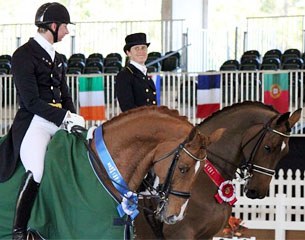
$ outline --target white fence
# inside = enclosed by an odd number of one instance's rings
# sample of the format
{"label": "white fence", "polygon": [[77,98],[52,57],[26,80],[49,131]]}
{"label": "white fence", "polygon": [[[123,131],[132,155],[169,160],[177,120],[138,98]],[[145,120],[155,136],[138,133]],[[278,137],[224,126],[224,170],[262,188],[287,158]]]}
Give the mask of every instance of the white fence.
{"label": "white fence", "polygon": [[295,178],[293,178],[293,174],[291,170],[287,170],[287,178],[284,179],[284,171],[280,169],[278,179],[273,178],[270,184],[269,194],[266,198],[262,199],[251,200],[243,195],[243,183],[235,182],[237,197],[238,200],[233,209],[233,214],[237,217],[243,220],[245,226],[250,229],[266,229],[275,231],[274,239],[279,240],[286,240],[286,230],[292,230],[305,231],[305,192],[304,179],[301,179],[301,173],[298,169],[295,174]]}
{"label": "white fence", "polygon": [[[275,239],[280,240],[285,238],[285,230],[305,230],[305,200],[304,180],[301,179],[300,172],[296,172],[296,178],[292,179],[292,172],[288,173],[288,177],[285,181],[281,172],[279,178],[272,180],[268,197],[261,200],[251,200],[243,196],[242,189],[242,184],[236,182],[238,201],[233,209],[236,216],[244,220],[248,228],[261,229],[274,229],[276,233]],[[221,108],[239,102],[247,100],[263,101],[263,75],[266,71],[257,71],[253,72],[239,71],[237,72],[173,73],[158,73],[162,77],[161,96],[161,105],[166,105],[173,109],[177,109],[182,115],[186,115],[193,124],[200,122],[202,119],[196,119],[196,88],[198,75],[211,74],[221,74]],[[16,94],[11,75],[1,75],[0,109],[0,136],[5,135],[12,123],[18,107],[16,99]],[[289,90],[290,96],[289,109],[291,112],[299,108],[304,108],[304,86],[305,70],[289,71]],[[120,111],[114,90],[115,74],[103,74],[105,81],[105,98],[106,118],[110,119],[114,116],[118,115]],[[77,109],[79,108],[78,95],[78,79],[79,75],[68,75],[68,81]],[[302,117],[294,131],[294,135],[299,136],[304,136],[304,113],[302,113]],[[99,122],[87,122],[87,126],[95,124],[99,124]]]}
{"label": "white fence", "polygon": [[[183,70],[187,67],[187,71],[197,71],[218,70],[221,65],[225,60],[232,59],[239,60],[245,50],[258,50],[262,56],[268,50],[277,48],[283,52],[290,48],[296,48],[304,53],[305,37],[304,25],[305,15],[291,16],[253,17],[247,18],[247,28],[245,29],[241,26],[228,27],[225,29],[205,29],[188,26],[187,30],[185,20],[181,19],[166,20],[128,21],[113,21],[79,22],[74,25],[69,26],[70,32],[70,37],[65,37],[61,43],[55,47],[58,52],[65,54],[68,58],[73,53],[82,53],[86,55],[96,52],[102,53],[104,55],[113,52],[118,52],[123,56],[125,55],[122,48],[125,36],[133,32],[137,32],[145,30],[149,42],[151,42],[150,51],[156,51],[164,53],[177,50],[184,46],[190,46],[179,53],[185,55],[182,59],[188,59],[187,62],[183,61]],[[11,54],[22,44],[35,34],[37,28],[31,23],[26,24],[0,24],[0,37],[1,41],[0,50],[0,54]]]}
{"label": "white fence", "polygon": [[[70,34],[69,37],[64,38],[60,45],[55,45],[56,51],[65,54],[68,59],[72,53],[82,53],[86,55],[96,52],[103,54],[104,58],[108,53],[117,52],[124,56],[126,55],[123,51],[124,39],[128,33],[142,32],[144,28],[150,43],[151,41],[150,51],[156,51],[164,53],[170,51],[179,49],[184,45],[182,37],[184,32],[183,25],[185,20],[179,19],[173,20],[162,20],[140,21],[113,21],[91,22],[76,22],[75,25],[69,25]],[[38,28],[33,23],[28,23],[26,24],[0,24],[0,37],[1,41],[0,50],[0,55],[5,54],[11,54],[21,45],[27,42],[30,37],[33,37]]]}
{"label": "white fence", "polygon": [[[161,105],[165,105],[173,109],[177,109],[181,115],[186,115],[191,123],[195,124],[203,120],[196,118],[197,84],[198,75],[217,74],[221,74],[221,108],[232,105],[233,103],[242,102],[246,100],[250,100],[263,101],[263,74],[272,72],[270,71],[238,71],[234,72],[215,72],[193,73],[181,73],[165,72],[157,73],[162,77],[161,90]],[[13,83],[11,75],[0,75],[0,103],[2,107],[0,109],[0,136],[6,134],[13,121],[13,119],[18,108],[16,92]],[[305,101],[304,89],[305,70],[299,70],[297,71],[289,71],[289,111],[292,112],[299,108],[303,108]],[[120,113],[120,111],[114,90],[115,74],[103,74],[105,81],[105,101],[106,115],[107,121]],[[78,110],[79,109],[78,94],[78,77],[81,75],[68,75],[68,83],[71,89],[72,95]],[[304,135],[305,122],[304,121],[304,110],[301,118],[294,130],[294,135]],[[87,126],[94,124],[101,124],[98,122],[87,122]],[[278,73],[286,72],[288,71],[275,71]]]}

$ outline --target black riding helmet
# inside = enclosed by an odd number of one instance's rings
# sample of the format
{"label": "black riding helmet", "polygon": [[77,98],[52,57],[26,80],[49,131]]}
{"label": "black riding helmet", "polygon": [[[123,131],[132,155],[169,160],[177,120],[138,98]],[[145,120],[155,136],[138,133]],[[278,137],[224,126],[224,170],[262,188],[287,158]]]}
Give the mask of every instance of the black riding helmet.
{"label": "black riding helmet", "polygon": [[[53,35],[54,39],[54,43],[58,41],[58,31],[60,24],[64,23],[67,24],[73,24],[70,20],[70,16],[68,10],[62,4],[55,2],[51,2],[53,3],[46,3],[39,7],[36,13],[35,20],[35,25],[38,27],[47,29],[51,31]],[[52,23],[57,23],[57,26],[55,31],[54,31],[48,26]]]}

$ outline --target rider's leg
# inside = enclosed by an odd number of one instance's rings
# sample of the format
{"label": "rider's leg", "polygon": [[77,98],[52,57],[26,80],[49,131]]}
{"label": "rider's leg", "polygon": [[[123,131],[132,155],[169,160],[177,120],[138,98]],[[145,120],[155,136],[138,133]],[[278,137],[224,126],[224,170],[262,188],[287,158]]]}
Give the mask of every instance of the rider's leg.
{"label": "rider's leg", "polygon": [[26,238],[27,232],[27,224],[30,217],[31,211],[37,194],[39,186],[39,183],[35,182],[33,175],[31,171],[27,171],[22,182],[20,187],[16,205],[14,222],[13,229],[13,239],[28,239]]}
{"label": "rider's leg", "polygon": [[44,167],[44,161],[46,149],[49,142],[51,138],[59,128],[56,125],[42,118],[35,115],[23,139],[20,149],[20,157],[23,165],[26,171],[25,177],[21,184],[17,200],[14,220],[13,231],[13,239],[27,239],[27,234],[28,222],[30,218],[32,208],[38,192],[39,185],[41,181],[43,173]]}

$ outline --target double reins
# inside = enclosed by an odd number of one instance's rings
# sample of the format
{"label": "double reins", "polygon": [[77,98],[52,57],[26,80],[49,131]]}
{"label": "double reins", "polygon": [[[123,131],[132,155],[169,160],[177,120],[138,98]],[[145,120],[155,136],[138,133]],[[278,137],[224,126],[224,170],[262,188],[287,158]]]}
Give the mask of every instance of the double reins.
{"label": "double reins", "polygon": [[[207,149],[208,154],[211,154],[218,158],[225,163],[232,165],[235,169],[240,168],[242,172],[237,172],[241,179],[245,180],[251,177],[252,176],[251,171],[260,172],[258,173],[264,174],[269,176],[273,176],[275,172],[273,169],[266,168],[258,165],[257,164],[253,164],[254,158],[267,132],[269,131],[279,135],[283,137],[289,138],[291,137],[290,133],[291,129],[288,122],[286,122],[287,133],[284,133],[274,129],[271,126],[272,121],[278,116],[274,116],[265,124],[263,124],[263,127],[241,147],[242,150],[260,134],[262,134],[261,135],[255,145],[250,154],[250,156],[246,161],[246,163],[239,165],[232,163],[223,157],[216,154]],[[217,163],[212,163],[215,164]]]}
{"label": "double reins", "polygon": [[179,145],[179,146],[167,154],[166,154],[157,160],[153,162],[154,166],[157,163],[162,161],[166,159],[172,155],[174,155],[173,159],[167,173],[167,175],[163,184],[159,184],[158,190],[159,188],[158,194],[160,198],[160,207],[156,210],[155,214],[159,214],[164,208],[165,207],[168,200],[168,197],[170,194],[181,198],[187,199],[191,196],[190,192],[176,191],[171,188],[171,184],[174,173],[177,163],[179,160],[181,151],[183,151],[190,157],[194,160],[197,161],[201,162],[205,160],[207,156],[206,155],[202,158],[197,157],[185,148],[186,140],[180,144]]}
{"label": "double reins", "polygon": [[[82,132],[87,131],[87,129],[83,127],[76,125],[71,128],[71,132],[84,143],[89,155],[89,159],[92,165],[96,172],[96,176],[98,179],[104,186],[111,195],[117,202],[121,201],[115,192],[104,184],[103,183],[106,179],[110,181],[114,184],[116,184],[122,188],[126,188],[107,174],[103,174],[102,170],[102,166],[100,164],[100,160],[99,162],[98,157],[95,153],[85,137],[83,136]],[[155,212],[150,209],[145,207],[138,204],[138,206],[152,213]],[[132,199],[128,199],[132,204],[136,204]],[[98,175],[97,171],[98,172],[100,173]],[[140,195],[137,193],[136,193],[136,194]]]}
{"label": "double reins", "polygon": [[[185,145],[187,142],[186,140],[177,147],[157,160],[153,162],[153,165],[164,160],[173,155],[174,155],[169,169],[168,170],[164,184],[158,186],[159,191],[151,186],[150,187],[158,192],[158,196],[161,200],[162,204],[160,211],[161,211],[168,199],[169,193],[178,197],[186,198],[186,199],[190,197],[190,193],[188,192],[176,191],[171,189],[171,184],[175,169],[178,161],[180,157],[180,152],[183,151],[190,157],[196,161],[200,161],[201,162],[205,160],[206,156],[202,158],[199,158],[186,149]],[[99,165],[99,161],[97,160],[97,156],[91,147],[88,143],[86,138],[81,134],[83,131],[87,131],[87,129],[80,126],[73,126],[71,130],[72,133],[83,141],[89,153],[90,159],[92,159],[97,167]],[[105,174],[104,178],[106,178],[115,184],[120,185],[120,184],[106,174]],[[108,189],[114,197],[115,195],[112,191]],[[116,197],[117,201],[120,200]],[[125,186],[120,186],[123,187]],[[135,193],[138,194],[140,193]]]}
{"label": "double reins", "polygon": [[278,116],[274,116],[265,124],[263,126],[260,130],[241,147],[242,150],[254,139],[260,134],[259,138],[255,145],[250,154],[250,156],[246,162],[240,166],[241,172],[241,176],[244,180],[249,178],[252,177],[252,171],[257,172],[264,175],[271,176],[271,177],[275,174],[275,170],[273,169],[266,168],[253,163],[254,159],[255,156],[267,132],[272,132],[281,136],[287,138],[291,137],[290,132],[290,128],[288,124],[286,124],[287,129],[288,133],[284,133],[271,128],[271,125],[272,121]]}
{"label": "double reins", "polygon": [[160,185],[159,187],[160,189],[159,194],[161,198],[161,200],[163,200],[167,199],[169,194],[170,194],[174,195],[178,197],[187,198],[186,199],[190,197],[190,193],[188,192],[176,191],[172,189],[171,188],[171,184],[175,169],[178,161],[180,157],[180,152],[183,151],[190,157],[194,160],[202,162],[206,159],[206,156],[202,158],[197,157],[185,148],[186,141],[184,141],[176,148],[172,151],[157,160],[153,162],[154,165],[159,162],[164,160],[172,155],[174,155],[173,159],[167,173],[164,184]]}

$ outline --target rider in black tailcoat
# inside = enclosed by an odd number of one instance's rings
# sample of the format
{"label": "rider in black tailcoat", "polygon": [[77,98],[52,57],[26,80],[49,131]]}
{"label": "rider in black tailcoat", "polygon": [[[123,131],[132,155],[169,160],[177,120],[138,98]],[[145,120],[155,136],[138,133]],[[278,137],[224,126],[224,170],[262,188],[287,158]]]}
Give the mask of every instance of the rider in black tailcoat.
{"label": "rider in black tailcoat", "polygon": [[69,33],[67,26],[70,22],[70,16],[66,8],[62,5],[55,2],[43,4],[36,12],[35,20],[35,24],[38,28],[37,35],[15,51],[12,57],[12,72],[14,83],[16,87],[18,100],[20,105],[11,128],[4,141],[0,146],[0,182],[8,180],[13,174],[19,161],[21,161],[26,171],[22,180],[17,198],[12,231],[12,239],[35,239],[34,232],[28,231],[27,227],[33,205],[36,198],[43,173],[44,167],[44,159],[47,146],[52,137],[59,129],[76,124],[79,125],[84,123],[83,117],[75,114],[75,108],[66,82],[64,65],[60,56],[53,47],[53,44],[63,39],[63,37]]}
{"label": "rider in black tailcoat", "polygon": [[[28,81],[20,81],[20,87],[25,89],[34,87],[33,86],[30,79],[38,83],[37,87],[40,94],[40,98],[29,106],[26,106],[25,102],[25,98],[31,98],[35,88],[29,91],[24,91],[24,95],[19,100],[20,107],[16,115],[12,126],[7,136],[7,140],[3,142],[0,146],[1,159],[0,164],[0,182],[7,180],[13,173],[16,167],[19,156],[21,142],[33,118],[34,114],[26,109],[29,107],[49,121],[54,122],[57,126],[61,125],[68,110],[75,113],[75,109],[67,86],[65,80],[65,69],[60,54],[56,52],[54,62],[51,59],[47,52],[32,38],[25,44],[18,49],[17,49],[13,56],[12,71],[14,75],[14,81],[18,81],[24,78],[28,78]],[[36,70],[34,79],[30,74],[26,75],[24,73],[28,72],[21,69],[30,69],[32,64]],[[55,108],[47,103],[62,103],[62,108]],[[51,74],[54,77],[50,78]]]}
{"label": "rider in black tailcoat", "polygon": [[129,35],[125,38],[126,45],[124,47],[124,51],[129,58],[129,62],[118,74],[116,78],[116,82],[115,86],[116,92],[120,107],[123,112],[136,107],[147,105],[157,105],[156,94],[156,88],[154,83],[152,79],[147,76],[147,69],[145,65],[145,61],[147,60],[147,50],[150,43],[146,43],[146,35],[143,33],[136,33]]}

